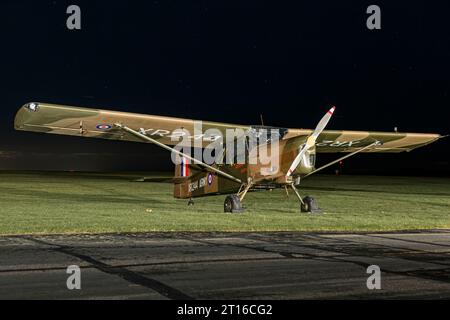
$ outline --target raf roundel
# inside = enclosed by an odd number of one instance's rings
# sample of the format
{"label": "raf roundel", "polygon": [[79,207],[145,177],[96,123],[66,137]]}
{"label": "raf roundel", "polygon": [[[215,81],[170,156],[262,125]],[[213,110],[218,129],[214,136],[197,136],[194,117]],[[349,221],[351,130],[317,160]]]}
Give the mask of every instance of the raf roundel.
{"label": "raf roundel", "polygon": [[104,130],[104,131],[112,129],[112,126],[110,125],[104,124],[100,124],[99,126],[98,124],[96,128],[100,130]]}

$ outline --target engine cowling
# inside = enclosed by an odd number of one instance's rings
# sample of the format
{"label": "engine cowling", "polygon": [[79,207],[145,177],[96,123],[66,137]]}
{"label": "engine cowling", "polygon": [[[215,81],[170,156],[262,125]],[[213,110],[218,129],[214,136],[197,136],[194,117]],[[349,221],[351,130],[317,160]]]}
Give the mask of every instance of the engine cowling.
{"label": "engine cowling", "polygon": [[313,146],[305,152],[302,158],[300,163],[296,169],[294,175],[296,174],[299,175],[303,175],[308,174],[315,170],[316,158],[316,150],[315,146]]}

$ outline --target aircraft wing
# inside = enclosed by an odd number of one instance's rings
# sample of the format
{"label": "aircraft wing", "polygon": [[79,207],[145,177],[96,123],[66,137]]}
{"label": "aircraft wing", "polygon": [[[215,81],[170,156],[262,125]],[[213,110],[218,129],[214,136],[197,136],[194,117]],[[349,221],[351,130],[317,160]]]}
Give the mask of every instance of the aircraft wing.
{"label": "aircraft wing", "polygon": [[[194,141],[200,141],[204,147],[212,143],[215,137],[214,133],[204,134],[209,129],[215,128],[224,136],[227,129],[241,129],[246,132],[250,127],[237,125],[159,116],[137,114],[122,112],[66,106],[43,103],[28,103],[19,110],[15,119],[15,130],[85,137],[127,141],[142,142],[142,140],[115,127],[117,123],[130,127],[137,131],[144,130],[146,135],[166,145],[176,145],[181,141],[180,137],[185,136]],[[190,135],[182,134],[180,129],[187,130]],[[175,142],[172,138],[178,138]],[[194,130],[196,128],[202,131]]]}
{"label": "aircraft wing", "polygon": [[[241,129],[246,133],[252,126],[239,125],[159,116],[137,114],[122,112],[66,106],[42,103],[28,103],[19,110],[15,119],[15,129],[17,130],[76,136],[139,142],[143,142],[140,139],[115,127],[115,124],[122,124],[137,131],[144,130],[146,135],[166,145],[177,145],[180,140],[172,141],[174,137],[180,137],[178,130],[183,129],[189,132],[188,138],[193,141],[201,141],[203,147],[209,146],[214,139],[214,134],[207,134],[209,129],[215,129],[225,137],[226,129]],[[318,153],[329,153],[354,152],[378,141],[381,145],[362,151],[364,152],[395,152],[410,151],[438,140],[441,136],[437,134],[355,131],[335,131],[325,130],[319,136],[316,143]],[[282,139],[296,139],[300,141],[311,134],[313,130],[299,129],[287,129]],[[202,131],[196,132],[195,127]]]}
{"label": "aircraft wing", "polygon": [[[383,153],[397,153],[412,150],[429,144],[443,137],[439,134],[417,133],[377,132],[365,131],[345,131],[324,130],[317,140],[316,147],[317,153],[349,153],[357,151],[376,142],[380,142],[380,144],[362,151],[364,153],[382,152]],[[302,136],[306,137],[313,132],[310,130],[294,130],[289,131],[292,136]]]}

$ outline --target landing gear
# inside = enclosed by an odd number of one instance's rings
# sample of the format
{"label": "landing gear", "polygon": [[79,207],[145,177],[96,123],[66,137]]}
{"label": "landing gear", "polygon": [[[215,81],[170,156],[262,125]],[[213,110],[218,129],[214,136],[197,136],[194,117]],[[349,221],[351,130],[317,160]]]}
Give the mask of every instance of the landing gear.
{"label": "landing gear", "polygon": [[224,212],[227,213],[243,213],[244,211],[244,209],[242,207],[240,197],[234,194],[226,197],[224,204]]}
{"label": "landing gear", "polygon": [[253,185],[252,179],[248,177],[248,180],[246,184],[242,184],[237,194],[230,195],[225,199],[224,208],[224,212],[227,213],[242,213],[245,211],[241,204],[248,192],[251,188]]}
{"label": "landing gear", "polygon": [[322,211],[318,206],[318,205],[317,201],[313,198],[309,196],[307,196],[303,199],[303,203],[301,205],[301,212],[310,213],[321,213]]}
{"label": "landing gear", "polygon": [[317,201],[313,198],[309,196],[306,197],[302,199],[302,198],[298,192],[294,184],[290,184],[294,192],[298,198],[301,204],[300,206],[301,212],[312,213],[321,213],[322,211],[318,206]]}
{"label": "landing gear", "polygon": [[194,204],[195,204],[193,199],[191,197],[190,200],[188,202],[188,206],[194,206]]}

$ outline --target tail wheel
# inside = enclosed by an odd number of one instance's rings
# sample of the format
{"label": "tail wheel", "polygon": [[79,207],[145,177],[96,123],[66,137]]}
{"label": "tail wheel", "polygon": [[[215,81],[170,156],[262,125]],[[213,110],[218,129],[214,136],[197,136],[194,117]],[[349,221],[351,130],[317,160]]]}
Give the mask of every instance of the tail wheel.
{"label": "tail wheel", "polygon": [[230,195],[226,197],[224,204],[224,212],[227,213],[241,213],[244,211],[241,204],[240,198],[236,195]]}

